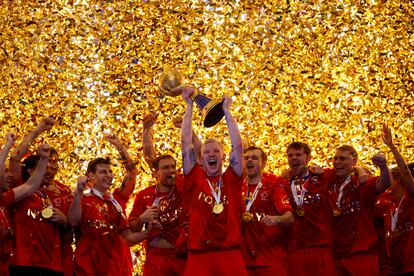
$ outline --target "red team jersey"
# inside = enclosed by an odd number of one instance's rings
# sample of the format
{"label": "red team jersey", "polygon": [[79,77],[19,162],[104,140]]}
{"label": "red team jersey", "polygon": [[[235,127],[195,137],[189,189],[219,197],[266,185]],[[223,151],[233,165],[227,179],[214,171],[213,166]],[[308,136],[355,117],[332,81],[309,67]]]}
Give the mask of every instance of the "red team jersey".
{"label": "red team jersey", "polygon": [[129,216],[129,221],[132,221],[138,218],[145,210],[153,205],[156,200],[160,211],[158,219],[162,226],[162,229],[153,229],[149,236],[149,243],[154,239],[162,238],[166,240],[171,244],[175,245],[181,231],[180,222],[182,222],[185,214],[183,200],[183,175],[177,175],[175,188],[170,192],[159,192],[156,185],[153,185],[139,192],[136,197],[134,203],[133,208]]}
{"label": "red team jersey", "polygon": [[[242,199],[241,195],[242,183],[242,177],[238,177],[230,166],[222,175],[221,201],[225,207],[220,214],[213,214],[213,206],[215,201],[207,181],[207,176],[200,166],[196,164],[188,175],[185,176],[186,199],[185,199],[188,210],[189,224],[189,236],[188,247],[190,251],[206,252],[238,248],[241,246],[241,226],[240,219],[242,211]],[[218,183],[220,176],[208,177],[211,183]]]}
{"label": "red team jersey", "polygon": [[[124,239],[120,239],[122,248],[120,254],[120,259],[124,261],[124,264],[120,267],[122,267],[123,275],[125,276],[132,275],[133,268],[131,252],[130,248],[128,244]],[[129,197],[124,197],[121,193],[121,192],[120,188],[116,188],[113,193],[113,195],[116,201],[121,205],[123,212],[125,212],[126,206],[129,200]]]}
{"label": "red team jersey", "polygon": [[388,275],[389,267],[388,255],[387,253],[385,239],[385,235],[384,218],[388,209],[395,199],[395,196],[388,190],[378,196],[375,206],[374,221],[374,226],[377,233],[378,238],[377,247],[377,252],[379,264],[380,275],[383,276]]}
{"label": "red team jersey", "polygon": [[122,250],[120,233],[128,229],[127,222],[125,216],[116,210],[112,202],[108,199],[103,199],[91,193],[82,198],[81,206],[82,208],[82,215],[80,225],[80,237],[76,245],[75,258],[75,272],[81,275],[123,275],[123,267],[121,267],[124,263],[120,258]]}
{"label": "red team jersey", "polygon": [[[173,275],[182,275],[185,267],[186,259],[182,251],[180,246],[173,248],[158,248],[156,244],[159,239],[164,239],[176,247],[176,245],[181,233],[184,229],[181,226],[186,217],[185,215],[183,197],[183,175],[179,174],[176,177],[176,183],[172,190],[167,192],[160,192],[155,184],[139,192],[136,197],[133,208],[130,215],[129,220],[132,221],[136,219],[148,208],[157,204],[159,211],[158,220],[163,227],[160,229],[153,229],[145,243],[147,254],[143,270],[145,275],[158,275],[162,276]],[[154,246],[150,245],[154,242]]]}
{"label": "red team jersey", "polygon": [[[59,209],[63,214],[67,215],[70,205],[72,201],[73,197],[71,190],[66,186],[58,181],[54,181],[54,184],[48,187],[47,193],[52,202],[53,207]],[[73,235],[72,231],[70,229],[61,235],[62,239],[62,244],[63,248],[62,255],[62,268],[65,276],[69,276],[73,275],[73,251],[72,247]]]}
{"label": "red team jersey", "polygon": [[62,252],[61,225],[60,225],[42,217],[41,213],[43,209],[51,205],[66,214],[71,200],[72,199],[70,190],[62,184],[56,182],[47,188],[42,188],[30,196],[15,204],[13,213],[15,228],[15,253],[12,264],[19,266],[31,266],[45,268],[57,271],[63,271],[62,264]]}
{"label": "red team jersey", "polygon": [[[185,203],[189,221],[189,235],[188,245],[189,253],[184,274],[189,276],[196,275],[204,276],[217,275],[224,275],[228,276],[239,275],[247,275],[247,272],[241,251],[241,224],[240,219],[243,208],[241,192],[243,183],[242,176],[237,176],[231,167],[228,167],[224,173],[220,176],[208,177],[201,167],[197,163],[185,178],[185,186],[186,190]],[[224,208],[215,209],[216,213],[212,212],[216,202],[207,180],[218,194],[217,186],[221,186],[221,192],[220,201]],[[221,185],[218,184],[221,178]]]}
{"label": "red team jersey", "polygon": [[15,198],[13,190],[9,189],[8,191],[0,193],[0,275],[8,275],[8,267],[10,263],[10,259],[13,252],[13,233],[9,215],[9,206],[13,203]]}
{"label": "red team jersey", "polygon": [[292,205],[295,210],[294,215],[294,221],[289,232],[289,251],[308,248],[324,246],[330,246],[332,243],[332,214],[329,202],[328,192],[329,186],[336,180],[335,171],[327,169],[321,175],[314,175],[310,174],[308,179],[305,180],[303,184],[307,186],[307,191],[304,197],[303,206],[304,214],[300,216],[297,211],[298,207],[293,197],[290,184],[286,186]]}
{"label": "red team jersey", "polygon": [[[291,179],[287,189],[289,195],[294,209],[294,221],[289,231],[289,243],[288,248],[289,252],[288,259],[288,274],[293,276],[304,275],[337,275],[336,266],[332,251],[332,213],[329,201],[328,191],[330,186],[336,179],[336,175],[334,170],[328,169],[321,174],[314,174],[310,173],[303,179]],[[303,197],[303,203],[298,205],[294,198],[291,185],[296,190],[296,194],[301,195],[304,188],[306,191]],[[302,196],[298,199],[302,200]]]}
{"label": "red team jersey", "polygon": [[377,198],[376,187],[375,187],[378,177],[371,178],[364,184],[359,184],[357,176],[353,175],[350,182],[345,186],[340,206],[342,211],[340,215],[334,218],[333,224],[334,230],[334,254],[337,259],[345,258],[355,253],[367,253],[374,254],[377,240],[376,232],[373,224],[373,220],[375,209],[375,205]]}
{"label": "red team jersey", "polygon": [[[389,253],[390,274],[396,274],[414,272],[414,256],[413,252],[414,244],[414,195],[413,195],[406,192],[401,200],[395,200],[386,212],[385,223],[387,248]],[[391,215],[394,215],[398,206],[398,217],[394,231],[391,228]]]}
{"label": "red team jersey", "polygon": [[[287,229],[284,229],[279,226],[265,226],[260,220],[267,215],[273,216],[277,215],[281,215],[288,211],[292,211],[288,196],[284,188],[287,184],[286,180],[271,174],[267,173],[262,176],[261,182],[263,185],[258,191],[256,198],[249,211],[253,216],[253,220],[248,222],[242,222],[243,244],[243,254],[247,266],[285,266],[287,245]],[[257,185],[249,185],[245,182],[243,186],[243,199],[248,195],[252,195]]]}

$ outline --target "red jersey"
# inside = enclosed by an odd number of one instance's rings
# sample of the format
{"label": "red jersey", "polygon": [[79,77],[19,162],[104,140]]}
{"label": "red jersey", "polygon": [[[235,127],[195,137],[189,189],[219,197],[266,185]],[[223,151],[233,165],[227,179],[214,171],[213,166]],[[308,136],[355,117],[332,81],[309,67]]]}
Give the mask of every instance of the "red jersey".
{"label": "red jersey", "polygon": [[8,191],[0,193],[0,275],[8,275],[8,266],[10,262],[11,255],[13,254],[13,233],[9,215],[9,206],[13,203],[15,199],[13,189],[6,190]]}
{"label": "red jersey", "polygon": [[[335,257],[341,259],[349,256],[354,253],[360,252],[365,253],[373,253],[377,241],[377,237],[373,222],[375,208],[375,204],[377,199],[376,184],[378,177],[373,177],[363,184],[359,184],[357,176],[353,175],[348,184],[344,187],[342,196],[340,200],[340,204],[341,214],[334,218],[333,222],[334,236],[334,253]],[[332,185],[331,190],[332,195],[338,195],[339,185]]]}
{"label": "red jersey", "polygon": [[180,223],[184,220],[183,216],[185,216],[183,198],[183,175],[177,175],[176,184],[172,190],[168,192],[159,192],[156,185],[153,185],[139,192],[136,196],[132,210],[129,217],[129,221],[132,221],[136,219],[148,208],[156,204],[160,211],[158,219],[163,229],[153,229],[149,234],[147,246],[152,240],[161,238],[166,240],[171,244],[175,245],[181,230]]}
{"label": "red jersey", "polygon": [[[46,192],[52,202],[52,206],[60,210],[63,214],[67,215],[70,205],[73,199],[73,195],[70,189],[65,185],[57,181],[54,181],[54,184],[47,187],[47,191]],[[73,275],[73,251],[72,246],[73,238],[73,234],[70,228],[67,228],[66,231],[61,231],[61,239],[63,248],[62,251],[62,268],[65,276]]]}
{"label": "red jersey", "polygon": [[57,182],[51,186],[42,188],[30,196],[15,204],[13,212],[15,228],[15,254],[13,258],[12,264],[19,266],[29,266],[40,267],[58,271],[63,271],[62,266],[62,254],[61,225],[60,225],[42,217],[41,211],[48,207],[54,207],[66,214],[72,197],[69,189],[65,186]]}
{"label": "red jersey", "polygon": [[128,203],[129,199],[129,197],[125,197],[121,194],[121,190],[120,188],[116,188],[112,193],[115,199],[121,206],[124,211],[125,211],[127,203]]}
{"label": "red jersey", "polygon": [[124,214],[119,212],[111,201],[107,198],[102,199],[91,192],[83,197],[81,202],[82,214],[80,225],[80,237],[76,246],[75,255],[75,272],[80,275],[123,275],[123,271],[121,265],[124,263],[120,259],[120,253],[122,249],[120,234],[128,228],[127,222]]}
{"label": "red jersey", "polygon": [[388,209],[389,209],[390,205],[395,201],[395,196],[390,192],[392,191],[388,190],[378,196],[375,204],[374,215],[374,225],[377,232],[378,236],[383,238],[385,236],[384,225],[384,218]]}
{"label": "red jersey", "polygon": [[379,267],[380,271],[380,275],[388,275],[389,267],[389,261],[388,254],[386,248],[385,237],[384,218],[388,209],[395,199],[395,196],[388,190],[378,196],[375,206],[374,219],[374,226],[378,237],[377,248]]}
{"label": "red jersey", "polygon": [[73,195],[69,187],[57,181],[54,181],[54,184],[47,187],[46,192],[48,196],[52,202],[52,206],[58,209],[67,216],[67,213],[73,198]]}
{"label": "red jersey", "polygon": [[[386,237],[387,247],[389,254],[389,263],[390,267],[389,274],[399,274],[411,272],[414,272],[414,256],[413,252],[414,244],[414,195],[406,192],[401,200],[395,200],[391,205],[386,213],[385,221]],[[396,217],[396,221],[394,229],[392,229],[392,216],[395,216],[397,207],[398,209],[398,216]]]}
{"label": "red jersey", "polygon": [[241,195],[242,185],[242,177],[237,176],[231,167],[228,167],[222,175],[221,195],[220,199],[224,207],[222,211],[217,214],[213,213],[213,208],[215,201],[208,183],[207,178],[212,183],[218,183],[221,176],[212,177],[208,177],[200,166],[197,163],[184,179],[184,184],[186,189],[185,202],[188,213],[189,223],[189,235],[188,246],[189,250],[206,252],[211,251],[223,250],[240,247],[241,245],[241,225],[240,220],[242,209],[242,199]]}
{"label": "red jersey", "polygon": [[[119,258],[124,261],[124,264],[120,266],[123,268],[122,275],[126,276],[128,275],[132,275],[133,268],[131,252],[130,248],[128,244],[124,239],[120,239],[122,248],[120,253],[120,257]],[[125,212],[126,206],[129,200],[129,197],[124,197],[121,193],[121,188],[117,188],[113,191],[113,195],[115,199],[120,205],[122,208],[123,212]]]}
{"label": "red jersey", "polygon": [[[253,216],[253,221],[242,222],[243,252],[244,258],[247,266],[267,266],[282,265],[286,256],[287,238],[287,230],[279,226],[265,226],[260,220],[267,215],[273,216],[278,215],[282,215],[288,211],[292,211],[288,196],[284,188],[287,184],[286,180],[273,174],[265,173],[261,179],[262,187],[258,189],[257,195],[252,204],[249,211]],[[250,185],[246,182],[243,182],[243,198],[251,198],[258,185]],[[247,200],[244,206],[246,208]]]}
{"label": "red jersey", "polygon": [[[310,174],[304,179],[291,179],[289,185],[286,186],[287,191],[294,209],[294,221],[289,232],[289,243],[288,247],[289,251],[313,247],[328,246],[332,245],[332,214],[329,202],[328,191],[330,186],[336,179],[335,170],[327,169],[323,173],[318,175]],[[306,187],[306,191],[304,194],[302,206],[298,208],[292,192],[291,183],[297,191],[298,195],[302,189]]]}

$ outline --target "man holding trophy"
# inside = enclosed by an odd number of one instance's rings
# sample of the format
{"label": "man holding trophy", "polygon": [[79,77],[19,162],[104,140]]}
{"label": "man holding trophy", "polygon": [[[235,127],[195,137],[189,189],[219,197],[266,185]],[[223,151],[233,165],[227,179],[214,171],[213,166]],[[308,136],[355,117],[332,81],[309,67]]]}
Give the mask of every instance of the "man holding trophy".
{"label": "man holding trophy", "polygon": [[[231,100],[228,96],[224,96],[224,101],[217,104],[225,118],[232,144],[232,151],[230,155],[230,165],[223,173],[222,168],[224,158],[223,145],[215,139],[208,139],[203,143],[201,151],[201,165],[196,163],[196,157],[192,141],[192,117],[194,101],[199,105],[195,89],[191,86],[178,84],[177,88],[173,86],[169,88],[171,92],[176,94],[181,93],[187,105],[183,120],[181,131],[181,140],[183,160],[183,169],[185,176],[184,183],[186,192],[185,199],[189,222],[188,258],[184,275],[247,275],[244,261],[240,250],[241,244],[241,229],[240,218],[242,210],[242,200],[241,196],[243,168],[243,149],[241,136],[236,122],[229,111]],[[204,126],[211,126],[211,122],[207,124],[205,119]],[[229,260],[233,262],[229,265]],[[203,96],[207,100],[212,101]]]}

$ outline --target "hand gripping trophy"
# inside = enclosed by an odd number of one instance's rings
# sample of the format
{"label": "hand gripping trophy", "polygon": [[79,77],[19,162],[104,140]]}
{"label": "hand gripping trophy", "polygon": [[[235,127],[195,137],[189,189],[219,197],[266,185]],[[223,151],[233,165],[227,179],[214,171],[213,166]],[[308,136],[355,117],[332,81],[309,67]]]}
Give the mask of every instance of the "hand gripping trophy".
{"label": "hand gripping trophy", "polygon": [[[213,100],[198,92],[193,92],[190,97],[196,104],[201,111],[203,119],[203,123],[206,128],[211,127],[217,124],[224,117],[224,113],[222,107],[223,101],[219,101]],[[160,81],[160,85],[165,95],[175,97],[180,95],[181,91],[180,87],[187,84],[183,84],[183,78],[181,74],[178,70],[174,69],[167,69],[161,74]]]}

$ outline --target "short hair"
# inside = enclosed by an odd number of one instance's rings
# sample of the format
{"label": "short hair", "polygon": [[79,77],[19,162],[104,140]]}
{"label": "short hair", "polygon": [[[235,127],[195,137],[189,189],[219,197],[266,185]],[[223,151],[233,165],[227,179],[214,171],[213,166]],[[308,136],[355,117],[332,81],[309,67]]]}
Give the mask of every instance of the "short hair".
{"label": "short hair", "polygon": [[247,153],[248,151],[259,150],[261,154],[262,158],[261,158],[264,164],[266,164],[267,160],[267,155],[262,148],[261,148],[254,146],[251,146],[247,147],[244,151],[244,153]]}
{"label": "short hair", "polygon": [[358,160],[358,154],[355,149],[351,146],[347,145],[343,145],[339,147],[335,150],[345,151],[349,152],[354,159]]}
{"label": "short hair", "polygon": [[40,155],[34,154],[35,155],[31,155],[24,159],[21,169],[22,177],[23,181],[26,182],[30,177],[29,169],[32,169],[36,167],[40,159]]}
{"label": "short hair", "polygon": [[306,155],[310,155],[311,153],[311,149],[308,144],[301,142],[295,142],[297,141],[290,143],[287,148],[287,151],[291,149],[302,150]]}
{"label": "short hair", "polygon": [[411,163],[410,163],[407,165],[409,169],[412,176],[414,177],[414,162],[413,162]]}
{"label": "short hair", "polygon": [[99,157],[89,162],[88,165],[86,173],[88,174],[90,172],[95,173],[97,168],[97,165],[103,164],[106,165],[111,165],[111,162],[109,157]]}
{"label": "short hair", "polygon": [[154,159],[151,164],[152,168],[156,171],[160,170],[159,169],[159,164],[161,160],[170,159],[172,159],[176,165],[176,161],[171,155],[165,154],[163,155],[161,155]]}
{"label": "short hair", "polygon": [[210,139],[206,139],[203,144],[202,147],[203,147],[208,144],[213,143],[214,143],[218,144],[222,151],[223,153],[224,151],[223,144],[217,140],[213,138],[208,138]]}

